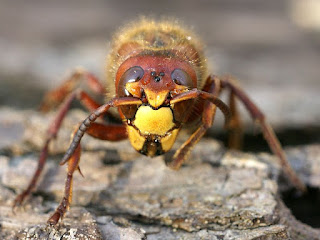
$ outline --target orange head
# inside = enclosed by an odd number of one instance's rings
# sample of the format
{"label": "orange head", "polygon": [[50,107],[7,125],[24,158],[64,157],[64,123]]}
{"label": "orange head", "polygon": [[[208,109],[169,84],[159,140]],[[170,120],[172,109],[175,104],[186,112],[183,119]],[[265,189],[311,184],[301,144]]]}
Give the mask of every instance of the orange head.
{"label": "orange head", "polygon": [[154,108],[159,108],[163,103],[164,105],[166,99],[190,89],[197,87],[197,81],[196,74],[192,67],[188,63],[177,58],[171,58],[167,56],[140,55],[128,59],[120,66],[116,76],[116,96],[121,97],[130,95],[139,98],[145,96],[149,104]]}
{"label": "orange head", "polygon": [[143,104],[139,106],[123,106],[119,108],[122,118],[126,120],[128,124],[128,131],[130,140],[135,149],[144,154],[152,156],[161,154],[169,150],[174,142],[182,122],[190,105],[185,102],[170,105],[170,99],[176,95],[197,87],[197,78],[195,72],[190,64],[177,58],[157,53],[151,54],[142,54],[128,59],[121,64],[117,72],[115,84],[116,86],[116,96],[119,97],[131,96],[142,99]]}

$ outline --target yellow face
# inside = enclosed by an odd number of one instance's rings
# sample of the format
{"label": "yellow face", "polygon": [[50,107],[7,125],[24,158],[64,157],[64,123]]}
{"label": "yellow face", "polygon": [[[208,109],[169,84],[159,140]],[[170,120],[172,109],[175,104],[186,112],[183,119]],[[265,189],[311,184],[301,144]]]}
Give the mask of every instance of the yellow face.
{"label": "yellow face", "polygon": [[163,136],[171,130],[175,125],[173,121],[173,115],[171,109],[168,107],[162,107],[156,110],[155,110],[150,106],[140,106],[137,111],[133,123],[139,130],[141,134],[146,135],[153,134],[161,136]]}
{"label": "yellow face", "polygon": [[[127,126],[128,134],[131,144],[136,150],[145,155],[152,156],[160,155],[170,150],[176,139],[179,129],[175,123],[172,107],[168,105],[163,106],[169,92],[167,89],[157,92],[152,91],[145,88],[144,93],[148,104],[139,106],[136,110],[134,117]],[[124,88],[132,95],[134,95],[139,87],[137,82],[127,82]]]}
{"label": "yellow face", "polygon": [[170,150],[176,139],[179,129],[175,127],[174,119],[172,111],[170,107],[162,107],[156,110],[151,107],[152,106],[141,105],[138,109],[135,115],[135,119],[130,123],[133,125],[127,125],[129,139],[133,147],[138,151],[146,155],[151,156],[160,155]]}

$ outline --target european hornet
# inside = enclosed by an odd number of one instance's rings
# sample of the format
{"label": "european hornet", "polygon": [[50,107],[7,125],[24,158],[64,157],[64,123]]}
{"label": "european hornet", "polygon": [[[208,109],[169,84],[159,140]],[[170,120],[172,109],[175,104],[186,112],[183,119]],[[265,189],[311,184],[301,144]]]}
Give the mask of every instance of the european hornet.
{"label": "european hornet", "polygon": [[[212,125],[217,107],[224,115],[227,127],[230,131],[231,147],[237,147],[240,141],[241,123],[235,102],[236,97],[242,102],[254,120],[260,124],[265,138],[271,149],[278,158],[286,174],[297,189],[305,190],[305,186],[297,176],[290,166],[280,144],[271,127],[267,122],[265,116],[240,87],[229,77],[220,77],[207,74],[207,67],[202,45],[196,35],[182,27],[176,21],[162,21],[158,22],[148,19],[143,19],[127,26],[115,34],[107,68],[107,85],[113,94],[105,104],[101,105],[94,100],[84,91],[78,88],[81,81],[85,80],[89,88],[98,94],[103,95],[107,92],[94,75],[84,70],[78,70],[59,87],[49,92],[45,97],[41,109],[46,111],[60,105],[57,115],[48,129],[48,135],[39,159],[37,169],[27,189],[17,196],[14,202],[14,206],[20,205],[35,187],[44,165],[48,154],[48,144],[55,138],[63,120],[67,113],[73,100],[79,99],[83,105],[92,112],[81,124],[72,137],[73,139],[60,164],[68,163],[68,170],[64,197],[54,213],[47,222],[54,225],[64,216],[70,205],[72,196],[72,184],[73,174],[77,169],[81,173],[79,166],[80,156],[80,143],[82,136],[86,133],[95,138],[112,141],[118,141],[129,138],[130,142],[134,149],[142,154],[152,157],[166,153],[171,149],[181,128],[187,124],[198,123],[198,128],[176,152],[168,166],[173,169],[178,170],[187,157],[191,150]],[[117,125],[104,123],[96,120],[102,116],[106,115],[111,107],[117,107],[122,123]],[[219,99],[219,95],[224,89],[230,92],[229,106]]]}

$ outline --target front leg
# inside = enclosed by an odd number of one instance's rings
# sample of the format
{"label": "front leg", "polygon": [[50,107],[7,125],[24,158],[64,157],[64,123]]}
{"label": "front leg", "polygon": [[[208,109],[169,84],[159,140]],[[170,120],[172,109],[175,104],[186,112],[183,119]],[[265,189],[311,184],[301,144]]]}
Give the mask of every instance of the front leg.
{"label": "front leg", "polygon": [[63,165],[68,162],[68,166],[67,177],[65,185],[65,191],[64,196],[62,200],[53,215],[48,219],[48,223],[55,226],[68,210],[72,200],[72,191],[73,175],[75,170],[79,170],[80,174],[82,175],[79,165],[80,159],[80,154],[81,150],[80,143],[81,139],[85,132],[86,132],[91,136],[99,139],[113,141],[117,141],[122,140],[127,138],[127,134],[126,130],[125,125],[106,125],[98,123],[95,123],[95,120],[107,112],[110,107],[116,107],[122,105],[130,105],[135,104],[139,105],[142,103],[139,99],[127,97],[122,98],[115,98],[106,104],[102,105],[88,116],[82,123],[77,130],[73,132],[71,144],[64,157],[60,164]]}
{"label": "front leg", "polygon": [[[72,197],[73,175],[76,169],[80,171],[78,172],[82,175],[79,165],[80,159],[81,148],[80,144],[79,144],[71,157],[68,161],[67,177],[66,179],[64,196],[62,200],[53,215],[49,218],[48,223],[55,226],[58,222],[65,214],[69,209],[69,207],[72,201]],[[100,123],[92,123],[88,129],[87,134],[95,138],[102,140],[115,141],[119,141],[127,138],[126,126],[124,124],[120,125],[107,125]]]}
{"label": "front leg", "polygon": [[67,176],[65,184],[65,189],[64,196],[61,202],[54,213],[48,220],[47,222],[52,225],[56,225],[58,223],[59,219],[63,218],[64,214],[68,211],[72,200],[73,177],[73,175],[74,171],[78,169],[81,175],[80,167],[79,169],[80,155],[81,149],[80,144],[76,149],[74,153],[68,162],[68,167]]}
{"label": "front leg", "polygon": [[195,108],[203,108],[201,125],[199,127],[190,137],[176,152],[173,157],[172,161],[168,163],[169,167],[175,170],[179,169],[190,153],[193,148],[197,143],[203,136],[209,127],[210,128],[212,126],[216,111],[217,106],[223,113],[225,117],[227,123],[230,119],[230,114],[229,109],[221,100],[216,97],[220,92],[220,80],[216,78],[212,80],[208,79],[204,89],[208,91],[208,92],[201,91],[196,89],[179,95],[172,100],[171,99],[171,104],[176,102],[198,97],[207,101],[199,102],[199,104],[204,104],[201,106],[195,105]]}

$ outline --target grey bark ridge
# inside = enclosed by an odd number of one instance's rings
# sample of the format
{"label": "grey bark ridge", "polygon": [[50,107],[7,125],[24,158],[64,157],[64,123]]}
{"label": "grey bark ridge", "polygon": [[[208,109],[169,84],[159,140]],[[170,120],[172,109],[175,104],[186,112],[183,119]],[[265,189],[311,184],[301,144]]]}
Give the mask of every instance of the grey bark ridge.
{"label": "grey bark ridge", "polygon": [[[0,119],[0,131],[9,132],[6,142],[1,142],[0,151],[0,239],[218,239],[320,239],[320,230],[312,228],[296,220],[279,198],[278,188],[284,189],[290,187],[282,182],[279,187],[277,180],[281,171],[273,156],[265,153],[251,154],[226,150],[216,140],[204,139],[196,146],[188,162],[178,171],[173,171],[165,166],[163,156],[151,159],[140,155],[132,149],[127,141],[117,143],[103,142],[85,136],[82,143],[83,150],[80,165],[85,178],[75,173],[73,200],[70,210],[58,226],[52,227],[46,225],[46,221],[62,197],[66,170],[58,165],[61,156],[68,146],[70,134],[75,124],[85,118],[86,113],[75,109],[69,114],[57,139],[51,146],[51,153],[41,181],[35,194],[13,215],[11,205],[16,192],[20,192],[30,179],[35,168],[38,155],[51,114],[45,116],[32,111],[15,111],[7,109],[0,109],[0,116],[7,116]],[[320,145],[309,145],[286,150],[292,165],[307,184],[314,187],[319,187]],[[177,148],[182,139],[174,146]]]}

